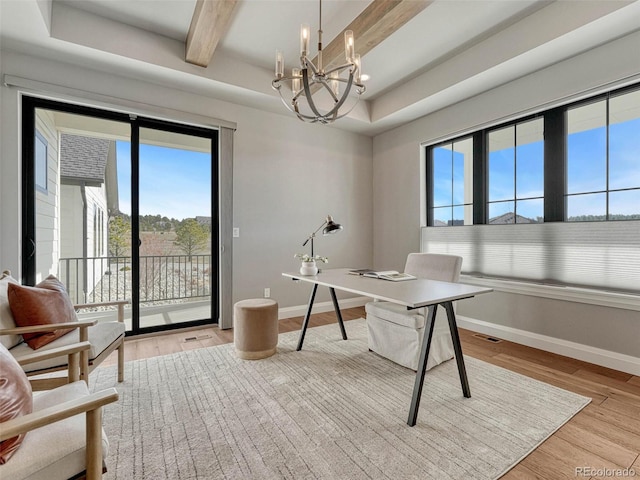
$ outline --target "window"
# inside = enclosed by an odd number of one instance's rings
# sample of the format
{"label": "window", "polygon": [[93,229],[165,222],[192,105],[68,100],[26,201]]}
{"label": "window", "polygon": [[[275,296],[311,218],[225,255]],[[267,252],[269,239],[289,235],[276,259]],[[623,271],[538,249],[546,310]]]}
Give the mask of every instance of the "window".
{"label": "window", "polygon": [[99,256],[98,247],[98,208],[94,203],[93,210],[93,257]]}
{"label": "window", "polygon": [[48,142],[40,132],[36,130],[35,141],[35,185],[37,190],[43,193],[48,193]]}
{"label": "window", "polygon": [[528,223],[621,220],[640,220],[640,85],[634,85],[565,106],[558,106],[532,116],[475,132],[427,147],[427,190],[426,195],[427,227],[486,224],[523,224]]}
{"label": "window", "polygon": [[518,223],[537,223],[543,221],[544,211],[544,156],[543,117],[490,131],[487,136],[488,148],[488,223],[493,224]]}
{"label": "window", "polygon": [[[426,199],[427,227],[422,231],[421,251],[459,255],[464,258],[463,273],[491,278],[512,279],[636,294],[640,293],[640,235],[640,83],[566,105],[559,105],[533,115],[486,128],[426,147]],[[433,228],[460,224],[457,228]]]}
{"label": "window", "polygon": [[100,227],[101,231],[100,240],[101,245],[100,248],[100,252],[101,256],[105,256],[106,254],[106,230],[107,232],[104,211],[100,211]]}
{"label": "window", "polygon": [[104,255],[105,246],[104,235],[105,237],[104,214],[103,210],[94,204],[93,223],[93,239],[94,257],[100,257]]}
{"label": "window", "polygon": [[592,221],[640,219],[640,123],[640,89],[631,92],[608,96],[601,100],[572,108],[567,110],[567,164],[566,221]]}
{"label": "window", "polygon": [[437,226],[473,225],[473,138],[467,138],[436,146],[431,149],[431,165],[433,192],[431,206],[430,225]]}

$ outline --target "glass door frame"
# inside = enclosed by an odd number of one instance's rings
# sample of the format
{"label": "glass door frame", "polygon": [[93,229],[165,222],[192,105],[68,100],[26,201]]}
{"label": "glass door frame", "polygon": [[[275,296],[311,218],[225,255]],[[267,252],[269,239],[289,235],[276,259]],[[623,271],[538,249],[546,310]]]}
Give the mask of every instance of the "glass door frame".
{"label": "glass door frame", "polygon": [[150,333],[164,330],[195,326],[213,323],[210,319],[189,321],[176,324],[171,324],[149,327],[140,327],[140,237],[139,219],[140,215],[139,201],[140,167],[139,157],[140,133],[141,128],[164,131],[186,135],[211,139],[211,237],[211,271],[216,272],[210,277],[211,287],[211,319],[219,319],[219,210],[218,206],[219,198],[218,184],[219,172],[219,141],[218,130],[210,129],[139,117],[131,119],[132,130],[131,134],[131,193],[132,243],[131,248],[133,269],[132,274],[132,331],[136,334]]}
{"label": "glass door frame", "polygon": [[[131,220],[132,290],[131,306],[132,320],[132,330],[126,332],[126,336],[218,323],[220,312],[220,263],[219,164],[219,131],[215,129],[182,124],[119,112],[52,100],[23,94],[21,105],[21,137],[22,208],[21,215],[22,229],[21,280],[24,285],[36,285],[36,213],[35,154],[36,110],[41,109],[93,117],[106,120],[116,121],[129,124],[131,129]],[[147,128],[207,138],[211,141],[211,270],[214,274],[210,276],[211,318],[150,327],[140,328],[140,249],[139,242],[133,239],[140,239],[139,214],[139,128]]]}

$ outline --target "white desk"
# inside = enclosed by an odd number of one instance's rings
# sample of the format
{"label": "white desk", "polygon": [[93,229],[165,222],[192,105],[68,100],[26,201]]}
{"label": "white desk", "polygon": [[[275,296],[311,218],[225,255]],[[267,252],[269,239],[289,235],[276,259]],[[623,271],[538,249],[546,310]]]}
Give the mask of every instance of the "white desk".
{"label": "white desk", "polygon": [[413,392],[409,415],[407,423],[411,426],[415,425],[423,386],[437,306],[442,305],[447,313],[463,394],[467,399],[471,396],[452,302],[492,291],[492,289],[462,284],[423,279],[395,282],[348,274],[349,269],[329,269],[321,272],[314,276],[302,276],[298,273],[283,273],[283,276],[313,284],[307,311],[302,327],[297,350],[301,350],[308,325],[317,288],[321,285],[329,288],[343,339],[347,339],[346,333],[335,293],[336,289],[402,305],[410,309],[426,307],[425,326],[424,338]]}

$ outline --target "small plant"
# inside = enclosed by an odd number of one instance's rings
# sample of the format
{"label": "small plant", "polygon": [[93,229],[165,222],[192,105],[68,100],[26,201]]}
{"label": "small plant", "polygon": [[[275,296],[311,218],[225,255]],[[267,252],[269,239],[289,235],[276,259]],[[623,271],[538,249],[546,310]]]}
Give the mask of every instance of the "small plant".
{"label": "small plant", "polygon": [[328,263],[328,259],[327,257],[323,257],[319,255],[311,256],[307,254],[302,254],[298,253],[294,255],[294,258],[299,258],[303,262],[310,262],[314,261],[319,262]]}

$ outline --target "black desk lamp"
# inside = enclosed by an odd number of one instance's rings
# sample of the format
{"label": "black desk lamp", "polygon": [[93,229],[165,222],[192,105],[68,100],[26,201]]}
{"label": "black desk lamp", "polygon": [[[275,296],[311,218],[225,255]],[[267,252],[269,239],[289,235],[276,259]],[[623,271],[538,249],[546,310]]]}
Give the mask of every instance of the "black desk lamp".
{"label": "black desk lamp", "polygon": [[311,257],[314,258],[314,239],[316,234],[320,229],[324,227],[323,231],[323,235],[334,234],[338,232],[343,229],[342,225],[335,223],[330,215],[327,215],[325,221],[311,234],[309,236],[301,246],[306,246],[309,241],[311,241]]}

